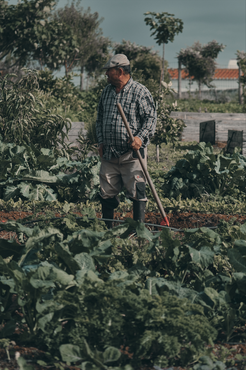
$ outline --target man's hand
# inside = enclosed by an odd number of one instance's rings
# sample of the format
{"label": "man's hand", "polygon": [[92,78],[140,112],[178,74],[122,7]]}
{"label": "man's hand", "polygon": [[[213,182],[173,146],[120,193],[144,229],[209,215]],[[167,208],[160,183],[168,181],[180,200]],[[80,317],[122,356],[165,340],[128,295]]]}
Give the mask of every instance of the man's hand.
{"label": "man's hand", "polygon": [[100,144],[98,148],[98,152],[100,157],[102,158],[103,156],[103,144]]}
{"label": "man's hand", "polygon": [[134,141],[132,142],[131,146],[134,150],[138,150],[140,149],[142,145],[142,141],[141,140],[139,137],[134,137]]}

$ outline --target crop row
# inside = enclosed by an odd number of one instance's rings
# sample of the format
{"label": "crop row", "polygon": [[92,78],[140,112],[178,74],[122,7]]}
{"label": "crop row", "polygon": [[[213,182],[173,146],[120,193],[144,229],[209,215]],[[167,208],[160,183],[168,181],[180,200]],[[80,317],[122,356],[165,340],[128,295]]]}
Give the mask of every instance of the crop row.
{"label": "crop row", "polygon": [[[140,223],[127,219],[124,224],[109,231],[104,229],[103,224],[98,222],[92,209],[84,207],[83,217],[77,218],[71,213],[64,213],[62,218],[52,220],[42,219],[27,226],[23,223],[9,221],[1,225],[2,229],[17,233],[14,241],[1,240],[0,247],[1,330],[0,335],[2,339],[16,340],[25,345],[35,345],[46,350],[46,365],[53,363],[58,359],[70,363],[82,362],[84,368],[102,369],[113,368],[135,369],[142,365],[175,366],[187,366],[210,353],[206,346],[217,339],[228,341],[234,333],[234,328],[242,325],[246,318],[246,264],[243,257],[246,252],[246,225],[230,225],[223,222],[215,232],[206,228],[187,230],[182,238],[174,235],[167,229],[154,235]],[[136,239],[129,238],[132,228],[137,231]],[[213,366],[220,360],[212,357]]]}

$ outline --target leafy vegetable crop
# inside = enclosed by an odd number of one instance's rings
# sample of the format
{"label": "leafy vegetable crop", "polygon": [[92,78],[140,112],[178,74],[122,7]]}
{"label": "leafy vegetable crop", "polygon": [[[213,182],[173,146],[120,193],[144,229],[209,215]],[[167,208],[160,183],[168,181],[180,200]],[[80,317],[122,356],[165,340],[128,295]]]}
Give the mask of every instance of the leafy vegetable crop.
{"label": "leafy vegetable crop", "polygon": [[19,146],[12,143],[5,143],[0,140],[0,156],[1,160],[0,179],[0,198],[7,200],[11,199],[15,200],[22,199],[46,201],[52,201],[57,199],[77,202],[78,201],[85,201],[94,197],[98,190],[99,182],[98,174],[99,166],[98,157],[93,157],[87,158],[82,162],[69,160],[67,157],[58,157],[54,150],[45,148],[38,149],[34,146],[28,145]]}
{"label": "leafy vegetable crop", "polygon": [[164,183],[162,188],[166,196],[177,198],[180,194],[184,199],[187,198],[199,197],[206,193],[211,194],[215,194],[223,196],[228,195],[233,195],[236,199],[240,194],[245,194],[245,176],[246,158],[239,154],[236,150],[232,155],[220,153],[217,155],[214,154],[212,145],[201,142],[197,146],[197,150],[193,150],[184,155],[183,159],[177,161],[176,165],[164,176]]}
{"label": "leafy vegetable crop", "polygon": [[[129,219],[122,225],[106,231],[96,218],[91,208],[84,207],[81,219],[65,212],[62,217],[54,220],[41,219],[28,226],[15,222],[8,222],[1,225],[2,229],[16,232],[17,238],[10,241],[0,240],[0,295],[1,323],[0,337],[18,340],[25,344],[32,343],[47,350],[47,364],[55,361],[54,356],[70,363],[82,361],[82,368],[107,369],[114,367],[136,368],[142,365],[185,365],[198,360],[200,356],[208,354],[204,348],[225,331],[227,340],[232,334],[234,326],[239,326],[246,319],[246,296],[245,292],[246,264],[243,257],[246,250],[246,227],[222,223],[216,232],[205,228],[187,230],[183,238],[174,236],[167,228],[153,236],[142,224]],[[134,228],[137,233],[137,239],[129,239],[128,234]]]}

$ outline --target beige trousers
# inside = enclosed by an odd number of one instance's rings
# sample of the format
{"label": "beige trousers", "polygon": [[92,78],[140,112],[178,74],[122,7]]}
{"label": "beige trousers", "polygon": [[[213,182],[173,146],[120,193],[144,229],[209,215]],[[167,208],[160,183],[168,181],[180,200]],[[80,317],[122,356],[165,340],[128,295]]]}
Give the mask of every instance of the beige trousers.
{"label": "beige trousers", "polygon": [[[100,178],[101,193],[101,197],[105,199],[114,197],[118,195],[124,186],[127,190],[127,197],[134,200],[143,201],[147,201],[145,190],[146,180],[140,163],[138,159],[133,157],[133,151],[129,151],[123,155],[119,158],[113,158],[109,160],[102,159],[101,166],[99,174]],[[144,161],[147,168],[147,148],[145,148],[145,156]]]}

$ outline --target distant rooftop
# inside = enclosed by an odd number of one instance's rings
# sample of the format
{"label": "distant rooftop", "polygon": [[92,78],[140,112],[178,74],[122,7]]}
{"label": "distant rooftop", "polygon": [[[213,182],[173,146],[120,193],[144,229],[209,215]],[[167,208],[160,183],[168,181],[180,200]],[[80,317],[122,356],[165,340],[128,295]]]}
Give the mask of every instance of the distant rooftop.
{"label": "distant rooftop", "polygon": [[[215,73],[213,79],[216,80],[238,80],[239,76],[239,72],[238,68],[233,68],[235,69],[229,68],[225,68],[221,69],[219,68],[215,70]],[[168,69],[168,72],[172,80],[177,80],[178,78],[178,69]],[[188,77],[188,73],[185,72],[185,69],[182,69],[181,74],[181,78],[184,79]]]}

